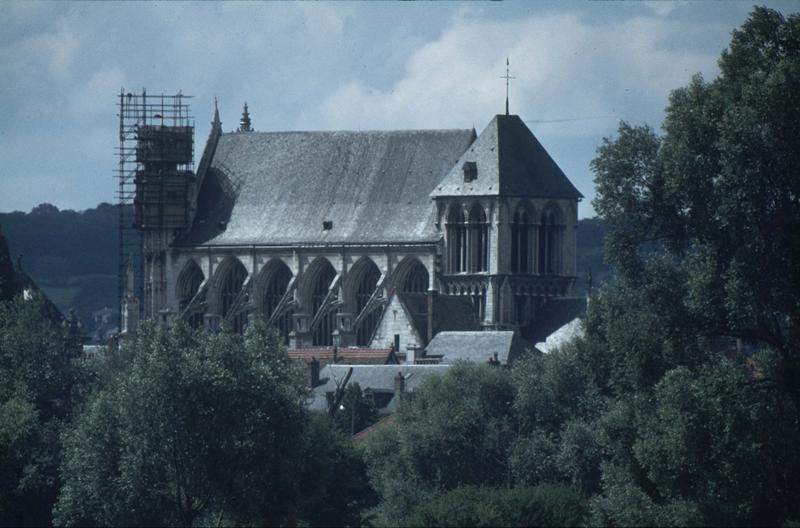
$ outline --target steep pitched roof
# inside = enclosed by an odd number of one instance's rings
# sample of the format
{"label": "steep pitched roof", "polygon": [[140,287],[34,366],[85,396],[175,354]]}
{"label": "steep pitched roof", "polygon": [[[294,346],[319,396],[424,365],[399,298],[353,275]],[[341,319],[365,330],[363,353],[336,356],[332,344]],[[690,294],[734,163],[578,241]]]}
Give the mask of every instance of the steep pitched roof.
{"label": "steep pitched roof", "polygon": [[522,335],[533,343],[544,342],[552,334],[574,320],[585,316],[587,306],[585,297],[578,298],[560,298],[552,299],[543,306],[537,309],[533,321],[521,329]]}
{"label": "steep pitched roof", "polygon": [[[198,196],[197,214],[189,234],[178,244],[241,245],[259,244],[278,245],[341,243],[430,242],[438,239],[429,195],[475,138],[475,130],[421,130],[414,131],[234,133],[224,133],[218,139]],[[323,221],[333,222],[329,230],[323,228]]]}
{"label": "steep pitched roof", "polygon": [[[459,331],[478,330],[480,325],[471,301],[468,297],[463,296],[436,294],[433,298],[433,327],[432,336],[442,331]],[[399,297],[411,318],[415,329],[424,342],[426,342],[428,333],[427,302],[427,293],[399,293]]]}
{"label": "steep pitched roof", "polygon": [[327,410],[327,404],[326,392],[335,392],[337,380],[340,384],[345,377],[349,368],[353,368],[353,372],[348,384],[358,383],[362,391],[368,389],[377,392],[394,392],[394,380],[399,371],[404,377],[404,391],[413,392],[422,382],[426,378],[432,375],[441,375],[447,372],[449,365],[350,365],[330,364],[320,370],[320,380],[321,384],[315,387],[308,405],[312,410]]}
{"label": "steep pitched roof", "polygon": [[434,337],[426,348],[426,355],[442,356],[442,364],[450,364],[456,361],[465,361],[479,363],[487,363],[496,352],[498,360],[501,364],[508,364],[526,353],[526,342],[513,331],[476,331],[474,332],[440,332]]}
{"label": "steep pitched roof", "polygon": [[[496,115],[432,193],[431,197],[446,196],[494,196],[498,195],[576,199],[582,198],[581,193],[576,189],[518,115]],[[477,178],[469,182],[464,181],[464,165],[469,162],[475,163],[477,168]]]}

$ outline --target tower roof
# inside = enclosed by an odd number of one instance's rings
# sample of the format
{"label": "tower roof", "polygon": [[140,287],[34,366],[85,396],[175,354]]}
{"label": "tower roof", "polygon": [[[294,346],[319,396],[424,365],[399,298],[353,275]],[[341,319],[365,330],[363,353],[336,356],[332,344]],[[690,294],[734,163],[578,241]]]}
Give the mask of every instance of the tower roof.
{"label": "tower roof", "polygon": [[[520,118],[516,115],[496,115],[432,193],[430,197],[455,196],[520,196],[550,198],[579,199],[583,197]],[[465,171],[469,168],[473,175],[465,179]]]}

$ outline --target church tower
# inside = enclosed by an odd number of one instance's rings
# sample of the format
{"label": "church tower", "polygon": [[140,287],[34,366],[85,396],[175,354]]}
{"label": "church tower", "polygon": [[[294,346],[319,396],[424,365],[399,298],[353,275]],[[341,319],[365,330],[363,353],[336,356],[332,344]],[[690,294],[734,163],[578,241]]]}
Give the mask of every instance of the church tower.
{"label": "church tower", "polygon": [[471,297],[484,329],[524,329],[540,307],[552,298],[571,294],[576,277],[575,229],[577,225],[577,203],[582,197],[518,115],[496,115],[431,194],[435,201],[439,228],[444,240],[440,281],[441,293]]}
{"label": "church tower", "polygon": [[[121,138],[120,185],[122,189],[126,177],[134,182],[133,193],[121,192],[121,210],[133,206],[132,226],[140,233],[140,245],[134,259],[140,266],[134,266],[134,273],[142,274],[131,281],[128,271],[119,279],[127,284],[123,301],[134,297],[140,283],[143,291],[143,318],[156,318],[166,305],[167,271],[167,250],[172,242],[189,228],[193,198],[196,192],[196,179],[193,170],[193,152],[194,126],[184,95],[149,95],[144,91],[140,94],[125,93],[123,89],[120,100]],[[135,303],[125,302],[125,326],[129,328],[138,315],[130,313],[133,308],[138,309]],[[132,204],[125,203],[127,196],[132,196]],[[127,145],[124,139],[129,139],[133,147]],[[120,225],[121,231],[128,226]],[[120,254],[121,259],[129,256]]]}

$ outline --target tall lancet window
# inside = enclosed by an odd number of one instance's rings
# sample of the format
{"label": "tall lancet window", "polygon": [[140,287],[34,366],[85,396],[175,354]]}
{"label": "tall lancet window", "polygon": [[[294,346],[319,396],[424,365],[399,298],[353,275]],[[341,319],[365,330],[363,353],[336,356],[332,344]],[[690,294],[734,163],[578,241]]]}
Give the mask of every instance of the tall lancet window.
{"label": "tall lancet window", "polygon": [[[195,261],[191,260],[186,266],[179,276],[177,283],[177,291],[179,302],[179,307],[180,313],[183,313],[198,293],[200,287],[204,279],[204,275]],[[186,319],[193,328],[198,328],[202,326],[204,317],[202,310],[196,309],[186,315]],[[199,299],[194,303],[200,306]]]}
{"label": "tall lancet window", "polygon": [[482,206],[476,204],[470,209],[469,218],[468,235],[469,271],[476,272],[483,272],[488,270],[488,238],[489,226],[485,212]]}
{"label": "tall lancet window", "polygon": [[513,216],[511,224],[511,271],[514,273],[531,273],[533,265],[531,255],[532,251],[532,231],[529,213],[522,207],[519,207]]}
{"label": "tall lancet window", "polygon": [[[367,259],[367,264],[361,266],[361,269],[356,271],[358,274],[358,280],[355,293],[356,309],[356,314],[360,314],[366,307],[375,290],[380,277],[380,271],[372,261]],[[369,343],[381,317],[381,310],[377,309],[372,309],[361,322],[356,331],[356,344],[360,346],[367,346]]]}
{"label": "tall lancet window", "polygon": [[539,230],[538,257],[538,263],[539,273],[546,274],[560,274],[561,260],[563,227],[561,223],[559,211],[555,206],[550,206],[541,215]]}
{"label": "tall lancet window", "polygon": [[[274,261],[270,265],[270,273],[267,285],[264,291],[264,296],[262,302],[262,312],[267,319],[271,318],[285,294],[290,281],[292,277],[292,273],[285,264]],[[281,314],[277,314],[273,323],[276,329],[284,340],[288,340],[288,335],[291,330],[292,315],[290,310],[286,310]]]}
{"label": "tall lancet window", "polygon": [[467,228],[463,211],[460,206],[454,206],[449,213],[447,223],[448,251],[449,269],[451,272],[458,273],[467,271]]}
{"label": "tall lancet window", "polygon": [[[330,286],[337,273],[327,261],[325,266],[319,273],[314,284],[314,288],[312,294],[312,308],[314,315],[321,309],[325,298],[329,291]],[[314,346],[330,346],[333,344],[332,337],[332,333],[335,327],[335,310],[328,310],[321,318],[316,327],[313,329],[312,342]]]}
{"label": "tall lancet window", "polygon": [[221,285],[221,314],[222,318],[230,322],[234,331],[239,332],[243,332],[247,318],[247,314],[236,305],[241,293],[243,284],[247,276],[247,271],[238,259],[232,259],[230,264],[224,272]]}

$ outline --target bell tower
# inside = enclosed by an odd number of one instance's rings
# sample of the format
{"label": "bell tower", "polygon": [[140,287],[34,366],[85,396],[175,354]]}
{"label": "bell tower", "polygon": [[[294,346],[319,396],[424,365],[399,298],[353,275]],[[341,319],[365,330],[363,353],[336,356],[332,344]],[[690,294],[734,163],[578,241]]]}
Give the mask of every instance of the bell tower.
{"label": "bell tower", "polygon": [[172,241],[189,227],[191,206],[196,184],[193,162],[194,124],[185,95],[148,95],[144,89],[140,94],[125,93],[123,89],[120,95],[120,158],[118,199],[120,207],[120,268],[124,266],[123,259],[131,254],[135,279],[129,280],[129,272],[120,273],[120,300],[130,294],[122,290],[130,290],[126,283],[134,282],[134,291],[142,289],[143,318],[154,318],[166,304],[166,251]]}

